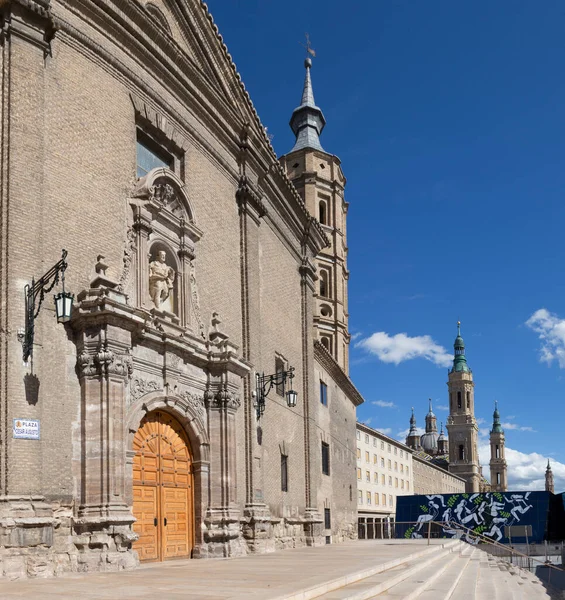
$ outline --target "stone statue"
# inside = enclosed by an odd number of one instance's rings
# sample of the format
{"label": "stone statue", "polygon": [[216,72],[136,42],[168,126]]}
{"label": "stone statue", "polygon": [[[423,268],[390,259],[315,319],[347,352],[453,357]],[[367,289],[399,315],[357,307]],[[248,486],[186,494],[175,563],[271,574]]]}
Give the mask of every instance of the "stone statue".
{"label": "stone statue", "polygon": [[159,251],[157,254],[157,259],[149,263],[149,291],[152,302],[156,308],[161,308],[163,303],[170,297],[173,286],[175,271],[171,267],[166,264],[166,251]]}

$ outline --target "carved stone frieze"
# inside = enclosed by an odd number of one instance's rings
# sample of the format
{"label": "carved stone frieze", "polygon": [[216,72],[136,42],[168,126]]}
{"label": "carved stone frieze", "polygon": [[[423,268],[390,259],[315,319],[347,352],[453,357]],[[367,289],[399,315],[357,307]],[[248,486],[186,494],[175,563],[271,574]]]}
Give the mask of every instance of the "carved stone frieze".
{"label": "carved stone frieze", "polygon": [[238,395],[225,387],[223,387],[215,392],[208,390],[205,393],[205,398],[211,408],[226,408],[236,410],[241,404],[241,402]]}
{"label": "carved stone frieze", "polygon": [[206,418],[206,413],[204,401],[204,397],[202,397],[187,391],[181,393],[181,396],[188,404],[202,421],[205,422]]}
{"label": "carved stone frieze", "polygon": [[149,393],[163,390],[162,383],[154,380],[149,380],[135,375],[130,385],[129,401],[128,404],[131,404],[146,394]]}

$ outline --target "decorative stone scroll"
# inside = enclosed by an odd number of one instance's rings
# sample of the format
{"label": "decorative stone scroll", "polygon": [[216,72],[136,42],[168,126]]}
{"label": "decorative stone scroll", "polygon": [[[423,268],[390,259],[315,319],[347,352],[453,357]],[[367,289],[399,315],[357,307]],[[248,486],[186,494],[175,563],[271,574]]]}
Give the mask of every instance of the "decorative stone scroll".
{"label": "decorative stone scroll", "polygon": [[128,405],[130,405],[144,395],[151,392],[160,391],[164,388],[162,386],[159,382],[152,380],[148,380],[137,376],[132,379],[129,392]]}

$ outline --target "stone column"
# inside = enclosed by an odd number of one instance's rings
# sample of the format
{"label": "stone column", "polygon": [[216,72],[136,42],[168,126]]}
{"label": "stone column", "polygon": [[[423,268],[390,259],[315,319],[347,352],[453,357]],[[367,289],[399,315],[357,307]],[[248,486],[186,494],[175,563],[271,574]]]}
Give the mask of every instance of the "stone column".
{"label": "stone column", "polygon": [[240,405],[239,394],[240,378],[227,372],[217,374],[211,374],[205,396],[208,418],[208,427],[210,443],[210,475],[208,481],[208,506],[204,522],[206,527],[202,547],[198,549],[198,556],[220,557],[244,555],[247,551],[240,535],[240,512],[237,504],[236,453],[236,412]]}
{"label": "stone column", "polygon": [[[78,359],[77,364],[81,390],[81,410],[80,433],[76,441],[75,460],[79,486],[78,509],[74,521],[74,542],[79,550],[79,569],[87,570],[114,569],[134,566],[136,562],[130,546],[136,537],[131,528],[134,519],[128,505],[125,484],[126,452],[125,412],[126,388],[132,370],[131,349],[131,332],[113,316],[107,315],[100,317],[94,312],[76,322]],[[81,309],[88,308],[89,297],[83,293],[79,298]],[[125,303],[125,297],[113,291],[114,299]]]}
{"label": "stone column", "polygon": [[139,204],[134,204],[134,222],[133,226],[136,236],[135,246],[136,248],[136,268],[132,270],[136,275],[136,287],[135,285],[137,306],[149,309],[153,307],[149,297],[149,273],[148,269],[149,261],[149,248],[148,242],[149,236],[152,231],[151,223],[152,217],[149,211]]}

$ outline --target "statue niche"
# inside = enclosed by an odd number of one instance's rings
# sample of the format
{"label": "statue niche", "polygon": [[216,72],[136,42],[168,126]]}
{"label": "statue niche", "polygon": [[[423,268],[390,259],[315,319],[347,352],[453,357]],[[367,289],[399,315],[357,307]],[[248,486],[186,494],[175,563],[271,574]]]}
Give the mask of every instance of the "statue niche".
{"label": "statue niche", "polygon": [[163,249],[157,244],[155,244],[151,253],[152,258],[149,263],[149,294],[154,307],[159,310],[176,314],[175,303],[177,296],[175,288],[176,274],[176,269],[170,266],[171,258],[167,259],[167,251]]}
{"label": "statue niche", "polygon": [[159,167],[151,171],[138,181],[129,202],[132,209],[131,226],[131,242],[127,247],[135,279],[126,289],[132,302],[140,308],[150,311],[156,310],[185,329],[190,329],[199,337],[203,336],[204,327],[201,318],[195,276],[196,245],[202,234],[196,225],[194,215],[184,182],[170,169]]}

